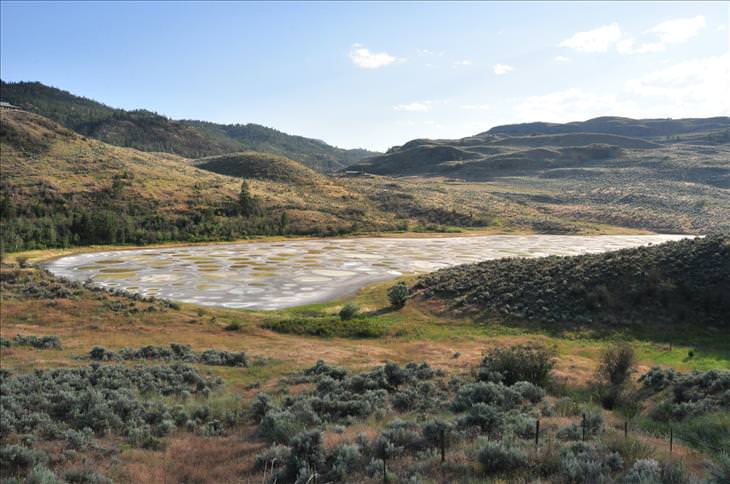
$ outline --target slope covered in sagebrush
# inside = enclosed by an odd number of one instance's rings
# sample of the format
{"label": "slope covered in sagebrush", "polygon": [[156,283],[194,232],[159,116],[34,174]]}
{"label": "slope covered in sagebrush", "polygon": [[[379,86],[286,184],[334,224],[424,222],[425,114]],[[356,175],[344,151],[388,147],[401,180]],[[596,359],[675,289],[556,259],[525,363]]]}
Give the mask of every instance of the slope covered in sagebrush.
{"label": "slope covered in sagebrush", "polygon": [[553,323],[602,323],[665,322],[685,321],[724,326],[730,324],[730,240],[727,235],[710,236],[606,253],[568,257],[549,257],[533,259],[515,258],[496,260],[444,269],[420,278],[412,290],[423,299],[441,301],[446,307],[463,312]]}

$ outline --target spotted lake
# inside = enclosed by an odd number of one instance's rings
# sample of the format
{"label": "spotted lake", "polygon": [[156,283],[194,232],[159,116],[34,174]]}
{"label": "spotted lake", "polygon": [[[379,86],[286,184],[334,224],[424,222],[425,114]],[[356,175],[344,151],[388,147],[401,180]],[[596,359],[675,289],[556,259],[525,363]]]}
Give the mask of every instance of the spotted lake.
{"label": "spotted lake", "polygon": [[532,257],[594,253],[679,239],[684,236],[672,235],[625,236],[495,235],[490,236],[420,238],[370,238],[330,239],[243,243],[219,245],[108,251],[73,255],[54,260],[45,266],[54,274],[78,281],[90,280],[101,287],[114,288],[194,304],[268,310],[326,301],[348,294],[370,283],[395,278],[404,274],[423,273],[454,265],[504,257]]}

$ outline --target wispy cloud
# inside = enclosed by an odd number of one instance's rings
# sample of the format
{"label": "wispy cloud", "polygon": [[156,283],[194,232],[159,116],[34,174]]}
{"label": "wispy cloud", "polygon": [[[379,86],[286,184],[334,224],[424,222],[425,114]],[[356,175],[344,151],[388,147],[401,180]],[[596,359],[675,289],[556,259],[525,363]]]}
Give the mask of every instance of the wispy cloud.
{"label": "wispy cloud", "polygon": [[705,19],[701,14],[695,17],[674,19],[657,24],[643,33],[643,40],[639,43],[633,36],[623,33],[618,23],[614,23],[583,32],[579,32],[559,43],[560,47],[568,47],[580,52],[591,53],[599,53],[608,52],[613,46],[619,54],[644,54],[665,51],[668,45],[683,43],[697,35],[705,26]]}
{"label": "wispy cloud", "polygon": [[663,69],[652,72],[642,77],[627,81],[626,89],[629,93],[643,97],[661,104],[666,114],[672,116],[710,116],[722,114],[730,114],[730,53],[720,56],[703,58],[685,61]]}
{"label": "wispy cloud", "polygon": [[433,105],[433,101],[419,101],[415,102],[400,104],[393,106],[393,109],[397,111],[416,112],[427,112],[431,110]]}
{"label": "wispy cloud", "polygon": [[436,51],[429,49],[417,49],[417,54],[420,56],[439,56],[437,57],[443,56],[445,52],[443,51]]}
{"label": "wispy cloud", "polygon": [[493,70],[496,75],[504,75],[514,70],[512,66],[504,64],[498,64],[494,65]]}
{"label": "wispy cloud", "polygon": [[666,21],[659,24],[648,30],[648,32],[658,35],[660,41],[666,44],[675,44],[682,43],[697,35],[701,29],[705,27],[706,24],[704,16],[700,15],[690,18],[683,18]]}
{"label": "wispy cloud", "polygon": [[580,52],[592,53],[599,52],[607,52],[612,45],[621,39],[622,33],[618,23],[611,24],[602,26],[592,30],[577,33],[568,38],[564,39],[559,45],[563,47],[571,48]]}
{"label": "wispy cloud", "polygon": [[564,122],[582,120],[598,116],[615,114],[626,115],[636,114],[637,109],[634,103],[630,101],[622,101],[612,94],[596,93],[576,88],[569,89],[536,96],[530,96],[523,99],[516,107],[516,111],[520,119],[527,121],[539,121]]}
{"label": "wispy cloud", "polygon": [[570,60],[569,58],[561,55],[559,55],[554,58],[554,61],[558,62],[563,63],[569,62]]}
{"label": "wispy cloud", "polygon": [[350,52],[349,56],[353,63],[357,66],[364,69],[377,69],[396,63],[403,62],[406,60],[394,56],[386,52],[372,52],[367,48],[359,44],[354,44]]}
{"label": "wispy cloud", "polygon": [[461,59],[463,60],[458,60],[453,62],[452,66],[455,67],[465,67],[473,65],[472,61],[468,59]]}

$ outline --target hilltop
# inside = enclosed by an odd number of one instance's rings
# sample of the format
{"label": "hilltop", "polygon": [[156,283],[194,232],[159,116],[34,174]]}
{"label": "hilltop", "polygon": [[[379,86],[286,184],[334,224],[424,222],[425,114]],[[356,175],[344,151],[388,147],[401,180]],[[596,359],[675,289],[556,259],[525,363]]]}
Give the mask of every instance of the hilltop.
{"label": "hilltop", "polygon": [[322,141],[288,134],[256,124],[240,124],[228,125],[188,120],[174,120],[147,110],[126,110],[113,108],[104,104],[37,82],[7,83],[0,81],[0,100],[49,118],[79,133],[117,146],[128,147],[151,152],[160,151],[192,158],[249,150],[274,152],[294,159],[319,171],[332,171],[343,167],[375,153],[359,149],[347,150],[331,146]]}
{"label": "hilltop", "polygon": [[696,133],[709,133],[715,131],[727,131],[730,125],[730,118],[726,117],[674,119],[634,119],[622,117],[598,117],[586,121],[565,123],[549,123],[539,122],[515,124],[498,126],[489,130],[484,134],[490,134],[516,136],[576,133],[603,133],[623,136],[645,138],[656,138],[686,135]]}
{"label": "hilltop", "polygon": [[323,176],[311,169],[286,157],[270,153],[248,151],[246,152],[229,154],[198,159],[192,162],[197,168],[227,176],[250,179],[265,180],[297,184],[315,184],[323,180]]}
{"label": "hilltop", "polygon": [[670,323],[683,322],[701,323],[726,327],[730,323],[727,318],[730,301],[730,236],[716,235],[606,253],[566,257],[551,257],[532,259],[517,258],[496,260],[444,269],[421,278],[413,288],[416,295],[427,300],[440,301],[447,309],[467,313],[477,313],[487,317],[501,317],[562,324],[590,323]]}

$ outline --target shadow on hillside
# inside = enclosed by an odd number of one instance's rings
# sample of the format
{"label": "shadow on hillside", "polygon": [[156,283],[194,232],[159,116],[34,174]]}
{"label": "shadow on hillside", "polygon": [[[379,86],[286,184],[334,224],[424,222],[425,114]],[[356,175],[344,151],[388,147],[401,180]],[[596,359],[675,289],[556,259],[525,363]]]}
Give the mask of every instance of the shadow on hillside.
{"label": "shadow on hillside", "polygon": [[385,315],[397,311],[397,309],[392,306],[388,306],[386,307],[380,308],[376,310],[365,313],[364,314],[365,316],[370,317],[375,317]]}

